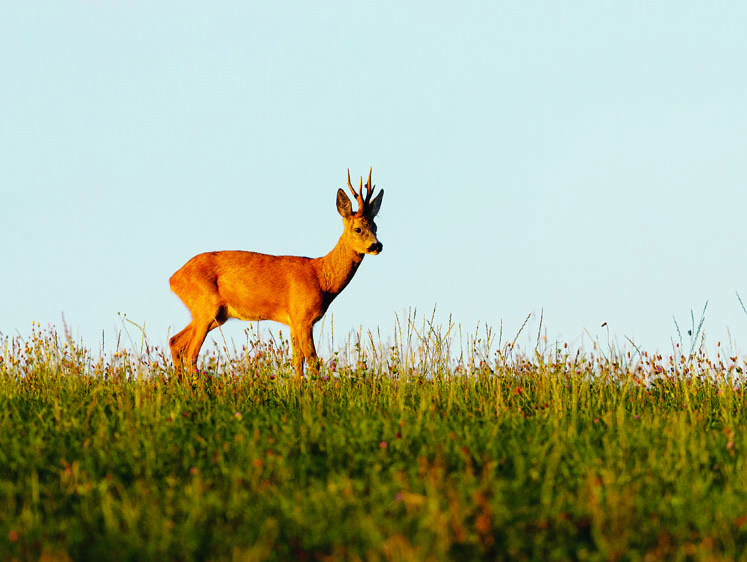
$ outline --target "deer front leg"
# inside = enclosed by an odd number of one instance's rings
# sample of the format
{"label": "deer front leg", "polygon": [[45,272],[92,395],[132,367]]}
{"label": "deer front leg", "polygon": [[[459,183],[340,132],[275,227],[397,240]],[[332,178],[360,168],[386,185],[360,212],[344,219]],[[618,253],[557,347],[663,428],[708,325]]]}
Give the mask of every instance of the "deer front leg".
{"label": "deer front leg", "polygon": [[292,327],[291,332],[292,356],[292,360],[295,372],[298,379],[303,379],[304,356],[299,346],[296,330]]}
{"label": "deer front leg", "polygon": [[303,377],[303,368],[305,361],[308,361],[311,374],[318,374],[319,362],[316,352],[313,340],[313,331],[312,326],[303,326],[293,329],[291,334],[293,349],[293,358],[295,370],[298,377]]}

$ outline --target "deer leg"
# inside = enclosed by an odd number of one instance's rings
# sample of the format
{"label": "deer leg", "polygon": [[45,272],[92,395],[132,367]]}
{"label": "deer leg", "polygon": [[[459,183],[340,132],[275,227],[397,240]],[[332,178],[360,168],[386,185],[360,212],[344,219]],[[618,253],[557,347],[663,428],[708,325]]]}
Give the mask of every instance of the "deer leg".
{"label": "deer leg", "polygon": [[174,365],[179,371],[186,367],[189,371],[196,369],[196,362],[201,348],[208,332],[226,322],[228,318],[227,308],[216,298],[211,298],[205,302],[191,302],[192,320],[188,326],[169,340]]}
{"label": "deer leg", "polygon": [[191,367],[195,368],[198,355],[209,331],[210,331],[225,323],[226,317],[219,312],[214,317],[200,321],[193,320],[193,325],[191,339],[186,349],[187,362]]}
{"label": "deer leg", "polygon": [[193,368],[195,368],[197,359],[200,351],[208,332],[208,325],[203,323],[195,326],[192,338],[186,350],[186,362]]}
{"label": "deer leg", "polygon": [[297,335],[297,331],[292,328],[291,331],[292,356],[294,368],[296,373],[296,375],[299,379],[303,378],[304,359],[304,355],[300,347],[299,342]]}
{"label": "deer leg", "polygon": [[[313,374],[319,373],[319,359],[316,354],[316,350],[314,347],[314,334],[312,330],[312,326],[295,329],[295,334],[293,342],[293,360],[296,367],[296,372],[299,376],[303,376],[303,368],[304,360],[309,361],[309,368]],[[299,374],[298,361],[301,365]]]}
{"label": "deer leg", "polygon": [[174,367],[178,369],[182,364],[184,357],[184,353],[191,338],[192,330],[192,323],[191,323],[177,334],[170,338],[169,343]]}
{"label": "deer leg", "polygon": [[305,357],[308,362],[310,370],[313,374],[318,375],[319,371],[319,359],[316,352],[314,343],[313,338],[313,333],[310,331],[305,350]]}

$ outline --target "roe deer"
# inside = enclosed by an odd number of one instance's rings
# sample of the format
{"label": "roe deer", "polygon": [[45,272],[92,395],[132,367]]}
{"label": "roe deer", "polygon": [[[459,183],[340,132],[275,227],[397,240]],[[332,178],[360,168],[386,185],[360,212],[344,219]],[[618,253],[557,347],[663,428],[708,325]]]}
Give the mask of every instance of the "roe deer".
{"label": "roe deer", "polygon": [[377,227],[374,221],[383,200],[383,190],[372,200],[373,189],[370,169],[364,199],[362,177],[358,192],[352,186],[348,169],[348,186],[357,201],[358,209],[353,213],[351,201],[342,188],[337,190],[336,207],[343,220],[344,230],[335,247],[325,256],[313,259],[299,256],[277,256],[245,251],[220,251],[198,254],[170,277],[170,287],[192,313],[192,320],[183,330],[171,337],[169,343],[174,364],[177,369],[187,366],[193,368],[208,332],[232,318],[251,321],[273,320],[290,326],[294,368],[297,376],[302,378],[305,359],[313,371],[317,371],[319,362],[313,339],[313,325],[324,315],[333,299],[348,285],[366,254],[379,254],[384,246],[376,237]]}

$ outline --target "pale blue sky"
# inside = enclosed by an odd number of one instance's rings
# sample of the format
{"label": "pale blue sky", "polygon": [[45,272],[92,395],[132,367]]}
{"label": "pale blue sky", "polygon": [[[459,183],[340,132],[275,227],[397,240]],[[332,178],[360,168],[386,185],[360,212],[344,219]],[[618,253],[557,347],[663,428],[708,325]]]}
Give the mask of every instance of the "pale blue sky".
{"label": "pale blue sky", "polygon": [[[710,301],[705,325],[709,341],[727,341],[729,329],[740,350],[747,349],[747,320],[735,292],[747,297],[746,227],[747,197],[747,5],[743,2],[303,2],[5,2],[0,9],[0,223],[3,251],[0,279],[0,334],[30,334],[31,322],[60,325],[63,313],[74,334],[96,349],[103,329],[111,339],[119,328],[118,311],[145,327],[152,342],[162,345],[190,319],[185,307],[168,289],[168,277],[194,254],[207,250],[238,249],[317,256],[331,250],[342,230],[334,199],[349,167],[356,177],[373,165],[374,183],[387,191],[378,223],[384,254],[366,258],[354,281],[332,306],[336,336],[358,327],[391,333],[395,316],[412,307],[427,315],[436,303],[442,320],[450,315],[469,332],[478,321],[514,334],[527,314],[543,315],[549,338],[576,343],[609,333],[622,344],[627,336],[648,349],[669,350],[676,316],[682,327]],[[235,339],[246,326],[236,321],[224,332]]]}

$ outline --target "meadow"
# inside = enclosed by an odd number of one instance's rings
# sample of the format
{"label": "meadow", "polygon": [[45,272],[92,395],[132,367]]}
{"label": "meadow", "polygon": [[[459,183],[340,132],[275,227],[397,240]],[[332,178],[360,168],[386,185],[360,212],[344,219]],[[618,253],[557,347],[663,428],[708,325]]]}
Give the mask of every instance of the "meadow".
{"label": "meadow", "polygon": [[52,329],[35,326],[31,336],[0,338],[0,560],[568,560],[730,560],[747,558],[747,447],[743,360],[716,347],[710,354],[695,340],[675,345],[668,356],[599,345],[580,351],[555,343],[522,351],[488,329],[462,339],[453,326],[417,325],[407,318],[386,345],[370,333],[354,334],[327,359],[319,378],[294,380],[287,342],[279,337],[261,337],[249,329],[240,347],[219,346],[204,356],[200,378],[177,381],[166,355],[145,340],[99,354]]}

